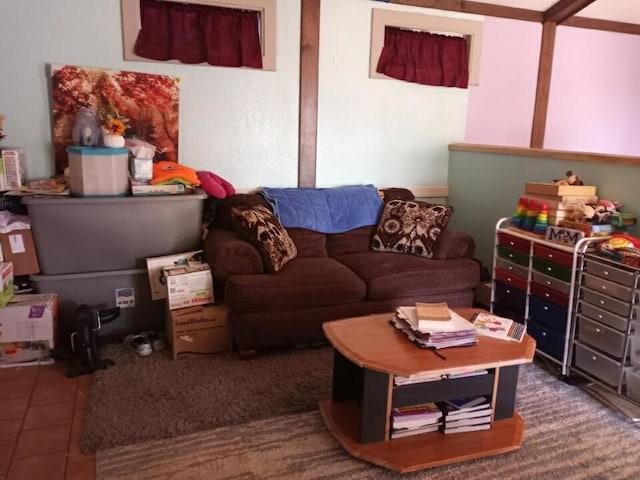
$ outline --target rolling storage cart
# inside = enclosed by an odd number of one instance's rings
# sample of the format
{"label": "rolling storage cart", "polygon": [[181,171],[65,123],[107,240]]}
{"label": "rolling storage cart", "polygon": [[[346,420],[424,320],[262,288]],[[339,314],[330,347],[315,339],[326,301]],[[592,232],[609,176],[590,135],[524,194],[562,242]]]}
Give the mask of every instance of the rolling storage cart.
{"label": "rolling storage cart", "polygon": [[640,334],[640,330],[637,326],[640,290],[640,269],[614,261],[602,256],[587,253],[582,256],[579,266],[577,305],[574,312],[573,351],[573,360],[571,371],[596,382],[610,391],[626,398],[640,405]]}
{"label": "rolling storage cart", "polygon": [[492,272],[491,312],[526,324],[528,333],[537,341],[536,352],[561,366],[561,376],[566,379],[570,362],[570,349],[578,264],[584,251],[595,241],[601,241],[606,237],[589,237],[579,240],[574,246],[549,241],[521,230],[508,228],[511,217],[499,219],[496,225],[494,261]]}

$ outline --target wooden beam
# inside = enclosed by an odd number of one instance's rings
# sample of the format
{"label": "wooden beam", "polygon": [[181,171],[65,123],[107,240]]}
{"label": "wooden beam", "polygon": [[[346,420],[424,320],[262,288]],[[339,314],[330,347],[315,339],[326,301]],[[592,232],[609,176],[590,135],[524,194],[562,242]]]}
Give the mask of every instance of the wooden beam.
{"label": "wooden beam", "polygon": [[300,67],[299,130],[298,187],[316,187],[317,126],[318,112],[319,53],[320,13],[321,0],[302,0],[301,7]]}
{"label": "wooden beam", "polygon": [[557,23],[553,22],[545,22],[543,25],[541,48],[539,60],[538,77],[530,144],[530,148],[543,148],[545,133],[552,68]]}
{"label": "wooden beam", "polygon": [[545,22],[554,22],[559,24],[562,23],[595,1],[596,0],[560,0],[545,11],[543,17]]}
{"label": "wooden beam", "polygon": [[543,12],[533,10],[503,6],[463,0],[390,0],[388,3],[452,11],[495,17],[537,22],[542,23],[543,19]]}
{"label": "wooden beam", "polygon": [[640,35],[640,25],[621,22],[598,19],[587,18],[587,17],[574,16],[574,17],[568,19],[562,23],[562,26],[567,26],[612,32],[635,35]]}

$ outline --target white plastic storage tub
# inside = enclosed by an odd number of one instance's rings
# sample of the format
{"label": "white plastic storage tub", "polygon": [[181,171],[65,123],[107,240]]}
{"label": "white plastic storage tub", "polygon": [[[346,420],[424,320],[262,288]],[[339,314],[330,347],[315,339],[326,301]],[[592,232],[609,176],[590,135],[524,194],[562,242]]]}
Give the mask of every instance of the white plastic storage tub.
{"label": "white plastic storage tub", "polygon": [[133,197],[88,198],[50,197],[24,197],[23,202],[27,207],[42,275],[50,275],[146,268],[146,258],[173,254],[200,249],[202,232],[202,211],[206,194],[199,191],[193,194]]}
{"label": "white plastic storage tub", "polygon": [[69,164],[69,185],[70,193],[75,196],[123,196],[127,194],[129,189],[128,148],[115,148],[70,146],[67,149]]}
{"label": "white plastic storage tub", "polygon": [[33,287],[39,293],[57,293],[59,302],[58,339],[63,348],[70,345],[69,339],[72,332],[76,330],[77,306],[86,304],[97,310],[120,306],[120,316],[110,323],[103,325],[98,333],[98,337],[108,337],[112,340],[121,340],[126,334],[149,330],[164,330],[165,303],[161,301],[152,301],[150,287],[146,269],[126,270],[60,275],[34,275],[30,276]]}

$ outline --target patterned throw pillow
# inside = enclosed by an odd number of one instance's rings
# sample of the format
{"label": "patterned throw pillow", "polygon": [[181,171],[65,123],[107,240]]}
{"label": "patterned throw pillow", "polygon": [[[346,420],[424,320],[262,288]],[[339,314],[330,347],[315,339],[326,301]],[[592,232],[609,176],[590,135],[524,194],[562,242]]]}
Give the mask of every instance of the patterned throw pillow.
{"label": "patterned throw pillow", "polygon": [[453,213],[453,207],[440,204],[432,204],[420,201],[414,201],[392,200],[385,205],[371,243],[372,250],[405,253],[430,258],[434,257],[434,247],[440,234],[447,226]]}
{"label": "patterned throw pillow", "polygon": [[280,222],[268,208],[258,205],[246,208],[231,208],[233,228],[239,235],[257,248],[262,257],[265,269],[269,273],[278,272],[290,260],[297,256],[297,248]]}

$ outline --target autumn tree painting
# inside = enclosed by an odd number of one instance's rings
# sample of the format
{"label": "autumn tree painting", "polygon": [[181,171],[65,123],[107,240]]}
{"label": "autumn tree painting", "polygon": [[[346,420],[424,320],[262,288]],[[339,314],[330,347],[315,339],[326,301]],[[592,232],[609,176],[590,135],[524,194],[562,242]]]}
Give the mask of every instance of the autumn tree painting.
{"label": "autumn tree painting", "polygon": [[51,69],[52,89],[52,106],[53,134],[56,173],[62,173],[68,164],[66,147],[73,144],[72,131],[77,113],[81,107],[91,108],[103,125],[111,118],[117,117],[125,120],[126,128],[124,135],[127,138],[137,138],[156,146],[156,160],[166,160],[178,162],[179,96],[178,80],[168,76],[125,71],[119,71],[69,66],[53,65]]}

